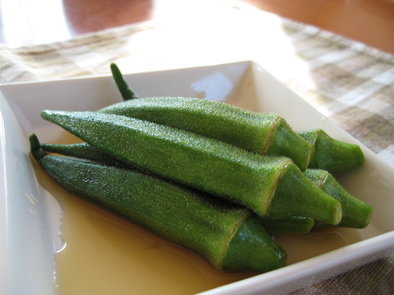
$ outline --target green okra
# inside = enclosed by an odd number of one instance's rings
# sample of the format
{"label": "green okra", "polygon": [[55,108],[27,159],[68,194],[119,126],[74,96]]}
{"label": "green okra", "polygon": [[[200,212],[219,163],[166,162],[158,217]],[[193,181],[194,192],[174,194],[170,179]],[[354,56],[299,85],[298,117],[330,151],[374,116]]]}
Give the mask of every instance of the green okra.
{"label": "green okra", "polygon": [[75,157],[94,161],[113,166],[124,167],[129,167],[130,165],[113,157],[90,145],[86,143],[64,144],[41,143],[41,149],[48,153],[52,153]]}
{"label": "green okra", "polygon": [[305,217],[293,216],[280,220],[263,219],[264,228],[265,228],[267,232],[274,234],[279,233],[309,233],[314,228],[315,224],[315,220],[313,218]]}
{"label": "green okra", "polygon": [[46,110],[42,112],[42,117],[62,127],[94,147],[120,160],[134,165],[139,168],[172,180],[242,204],[261,216],[265,216],[274,219],[281,219],[293,216],[311,217],[333,225],[337,224],[341,219],[341,207],[340,203],[326,194],[310,182],[290,159],[283,157],[262,157],[229,144],[190,132],[142,120],[117,115],[94,112],[70,112]]}
{"label": "green okra", "polygon": [[265,230],[259,217],[242,207],[221,200],[209,198],[204,194],[175,184],[133,169],[126,169],[105,165],[88,160],[58,155],[49,155],[41,149],[39,141],[35,135],[30,135],[30,141],[32,154],[42,168],[57,182],[76,196],[103,207],[171,241],[192,249],[204,257],[216,268],[223,271],[249,271],[266,272],[284,266],[286,261],[286,252],[272,240]]}
{"label": "green okra", "polygon": [[[360,228],[358,229],[365,228],[369,223],[372,216],[373,208],[359,199],[347,192],[330,173],[324,170],[312,169],[307,169],[304,174],[313,183],[325,192],[340,202],[342,207],[342,220],[337,226],[343,227]],[[316,222],[315,228],[325,225],[321,222]]]}
{"label": "green okra", "polygon": [[329,171],[330,173],[334,173],[352,169],[362,166],[365,160],[361,148],[357,145],[337,140],[329,136],[327,133],[320,129],[314,129],[298,133],[302,137],[314,147],[310,159],[309,168],[315,168]]}
{"label": "green okra", "polygon": [[[132,167],[131,166],[108,155],[93,147],[86,143],[66,144],[61,144],[41,143],[41,149],[46,152],[51,153],[91,160],[102,164],[126,168]],[[266,230],[270,233],[309,233],[313,227],[315,222],[313,218],[303,217],[289,217],[281,220],[274,220],[263,218],[262,222]]]}
{"label": "green okra", "polygon": [[255,153],[263,155],[289,157],[299,166],[302,171],[308,167],[312,146],[296,133],[282,117],[276,114],[266,113],[253,113],[224,103],[196,98],[180,97],[155,97],[151,98],[134,99],[118,103],[99,110],[103,113],[108,113],[132,117],[185,130],[226,142]]}
{"label": "green okra", "polygon": [[[364,156],[359,146],[333,139],[320,129],[309,130],[297,133],[311,145],[306,148],[305,143],[301,143],[288,126],[276,128],[272,127],[259,122],[259,117],[270,116],[263,114],[250,114],[251,118],[245,121],[243,117],[248,113],[242,110],[234,110],[234,107],[224,106],[217,102],[206,102],[206,100],[177,97],[146,98],[136,101],[116,104],[103,109],[104,112],[125,115],[187,130],[230,143],[253,152],[270,155],[290,157],[301,169],[314,168],[326,170],[332,173],[352,169],[364,164]],[[116,84],[123,86],[118,88],[120,92],[124,92],[123,88],[128,87],[117,65],[110,65],[118,70],[112,75]],[[273,128],[272,133],[262,131],[266,129]],[[241,120],[236,122],[238,114]],[[270,140],[271,134],[276,135]],[[124,101],[128,99],[124,95]],[[222,112],[229,112],[227,115]]]}
{"label": "green okra", "polygon": [[[317,169],[307,169],[304,173],[305,176],[330,196],[335,198],[341,203],[342,209],[342,220],[337,226],[357,228],[363,228],[368,225],[372,214],[372,207],[353,196],[342,187],[329,172]],[[124,166],[124,163],[109,156],[97,149],[85,143],[73,144],[46,144],[42,143],[42,149],[47,152],[57,153],[76,157],[85,158],[117,166]],[[311,218],[294,216],[281,220],[276,220],[264,219],[264,225],[267,230],[272,233],[284,232],[303,233],[307,233],[313,228],[327,225],[322,222],[316,222]]]}

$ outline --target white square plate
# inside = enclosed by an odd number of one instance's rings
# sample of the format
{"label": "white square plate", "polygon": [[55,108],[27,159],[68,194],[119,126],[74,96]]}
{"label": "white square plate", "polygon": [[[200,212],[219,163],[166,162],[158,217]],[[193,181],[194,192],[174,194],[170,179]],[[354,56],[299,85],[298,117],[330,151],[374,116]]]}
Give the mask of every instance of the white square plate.
{"label": "white square plate", "polygon": [[[342,174],[338,180],[351,193],[374,207],[374,214],[369,227],[361,230],[345,230],[340,233],[341,243],[326,247],[316,239],[309,240],[306,247],[301,237],[295,237],[294,246],[284,245],[289,254],[289,265],[281,269],[249,278],[210,290],[205,290],[204,294],[272,294],[284,294],[344,272],[383,257],[394,250],[394,183],[394,169],[386,164],[353,138],[276,80],[256,63],[247,61],[203,67],[125,75],[126,79],[136,93],[142,97],[153,96],[190,96],[223,101],[255,112],[273,112],[281,115],[298,131],[316,128],[321,128],[336,139],[359,144],[365,153],[366,163],[362,168]],[[2,258],[0,269],[0,294],[53,294],[54,251],[60,246],[57,235],[61,211],[59,206],[37,182],[28,155],[28,135],[34,131],[42,141],[56,141],[59,128],[41,119],[40,114],[43,109],[74,110],[96,110],[121,100],[111,76],[31,83],[1,85],[0,102],[0,161],[1,165],[0,176],[0,254]]]}

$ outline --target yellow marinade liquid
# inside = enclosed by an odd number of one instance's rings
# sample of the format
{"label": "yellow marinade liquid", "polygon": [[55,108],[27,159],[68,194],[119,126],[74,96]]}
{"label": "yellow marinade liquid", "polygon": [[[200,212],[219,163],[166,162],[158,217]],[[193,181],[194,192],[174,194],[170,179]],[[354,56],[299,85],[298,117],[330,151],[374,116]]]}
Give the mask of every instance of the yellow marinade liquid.
{"label": "yellow marinade liquid", "polygon": [[[63,211],[61,230],[61,237],[66,245],[64,249],[56,254],[56,294],[60,295],[141,294],[180,294],[194,294],[250,277],[258,274],[244,273],[223,273],[212,268],[203,258],[191,251],[159,237],[127,221],[76,197],[58,185],[34,162],[37,178],[41,185],[51,193],[59,203]],[[285,234],[277,235],[273,238],[288,252],[288,264],[292,264],[362,240],[357,230],[340,228],[332,228],[309,234]]]}
{"label": "yellow marinade liquid", "polygon": [[255,275],[250,273],[224,273],[216,270],[198,254],[159,237],[126,220],[76,197],[58,185],[35,163],[35,170],[39,183],[54,196],[59,203],[63,211],[61,225],[61,238],[66,245],[64,249],[56,254],[55,276],[56,280],[56,294],[62,295],[139,294],[193,294],[217,287]]}

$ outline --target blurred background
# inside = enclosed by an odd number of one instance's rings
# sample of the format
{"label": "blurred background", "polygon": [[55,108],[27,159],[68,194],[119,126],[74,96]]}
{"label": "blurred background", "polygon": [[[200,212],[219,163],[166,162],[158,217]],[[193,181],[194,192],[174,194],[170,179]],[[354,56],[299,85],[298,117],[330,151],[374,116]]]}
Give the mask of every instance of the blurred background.
{"label": "blurred background", "polygon": [[[199,15],[198,20],[204,23],[204,15],[214,10],[220,22],[220,11],[212,8],[227,0],[196,1],[192,0],[183,1],[179,0],[87,0],[83,1],[77,0],[0,0],[0,42],[9,47],[19,47],[64,40],[83,34],[95,32],[106,29],[151,20],[158,20],[168,22],[185,18],[191,15],[195,16]],[[265,11],[272,12],[281,16],[305,23],[314,25],[341,35],[345,37],[359,41],[388,53],[394,53],[394,0],[388,0],[258,0],[242,0],[246,3]]]}

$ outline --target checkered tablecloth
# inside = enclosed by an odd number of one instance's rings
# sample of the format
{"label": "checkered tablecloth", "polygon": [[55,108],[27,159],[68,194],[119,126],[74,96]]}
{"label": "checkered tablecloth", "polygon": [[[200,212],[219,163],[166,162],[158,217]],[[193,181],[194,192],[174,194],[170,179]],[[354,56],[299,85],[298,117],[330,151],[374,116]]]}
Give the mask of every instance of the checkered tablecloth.
{"label": "checkered tablecloth", "polygon": [[[211,8],[203,17],[198,13],[164,21],[157,20],[103,31],[60,42],[19,48],[10,48],[0,45],[0,83],[52,80],[72,77],[110,74],[109,63],[115,62],[127,73],[214,64],[243,60],[255,60],[296,93],[374,152],[385,161],[394,166],[394,56],[338,35],[273,15],[238,2],[229,1],[224,6]],[[383,259],[294,293],[298,295],[310,294],[394,294],[394,266],[392,258]]]}

